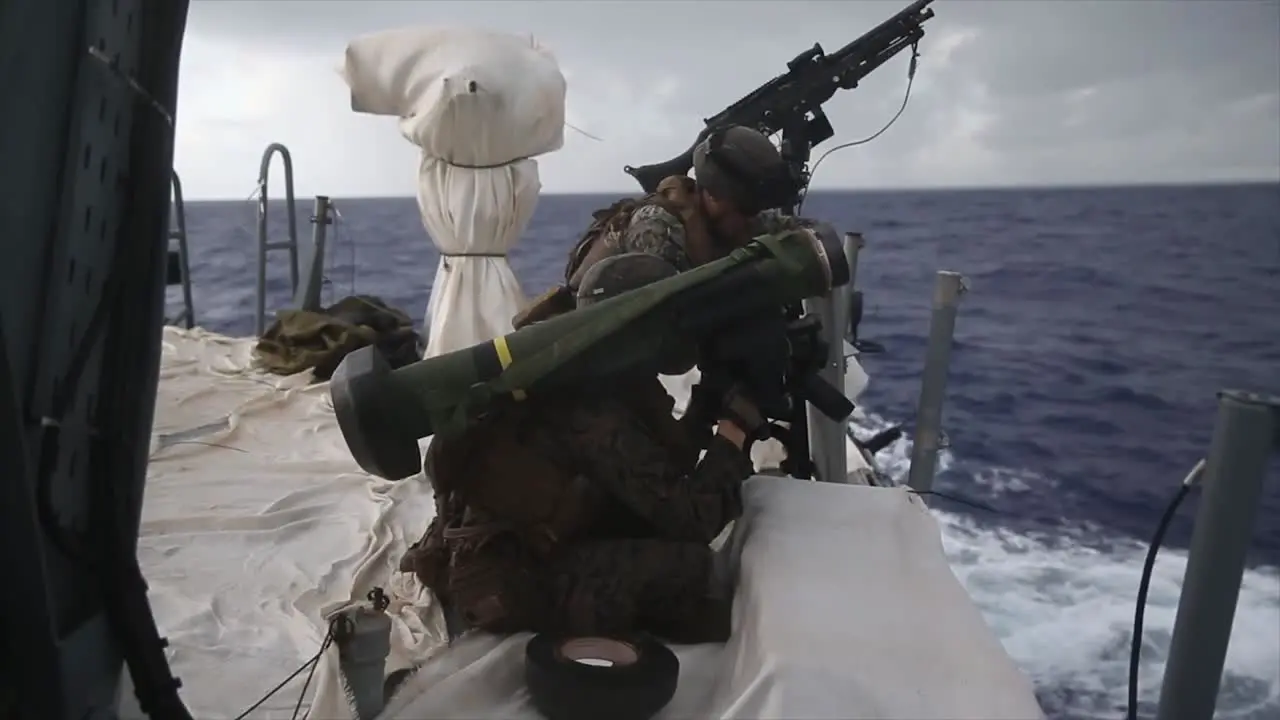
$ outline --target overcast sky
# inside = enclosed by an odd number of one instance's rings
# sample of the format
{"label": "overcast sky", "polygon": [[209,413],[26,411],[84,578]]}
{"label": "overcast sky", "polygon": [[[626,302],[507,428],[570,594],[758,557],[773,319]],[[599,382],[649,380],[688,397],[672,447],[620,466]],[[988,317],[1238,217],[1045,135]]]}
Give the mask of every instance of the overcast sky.
{"label": "overcast sky", "polygon": [[[698,2],[614,1],[429,2],[410,0],[195,0],[191,6],[182,62],[176,165],[191,198],[243,198],[252,191],[261,152],[270,141],[284,142],[293,151],[298,195],[407,196],[414,192],[419,151],[400,136],[394,118],[356,115],[337,71],[347,42],[362,33],[418,25],[472,26],[532,34],[556,53],[568,82],[568,120],[600,141],[567,129],[565,148],[539,159],[544,192],[632,192],[636,188],[620,167],[665,160],[688,146],[706,118],[782,70],[786,61],[818,40],[831,52],[906,5],[908,0],[827,2],[712,0]],[[881,188],[1258,180],[1280,180],[1280,0],[936,1],[911,100],[902,118],[876,142],[828,157],[815,177],[815,188]],[[894,115],[905,89],[907,53],[902,54],[855,90],[840,93],[826,106],[838,136],[819,148],[871,134]]]}

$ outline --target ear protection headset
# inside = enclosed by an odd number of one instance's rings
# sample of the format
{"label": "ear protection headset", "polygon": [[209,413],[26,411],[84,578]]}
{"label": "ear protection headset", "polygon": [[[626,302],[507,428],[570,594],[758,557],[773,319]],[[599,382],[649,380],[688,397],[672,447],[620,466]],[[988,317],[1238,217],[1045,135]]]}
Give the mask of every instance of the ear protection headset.
{"label": "ear protection headset", "polygon": [[759,170],[744,167],[725,145],[728,127],[713,129],[704,141],[706,159],[731,178],[754,198],[758,207],[743,209],[750,212],[779,207],[790,204],[798,190],[785,164],[781,164],[771,172],[767,171],[762,175]]}

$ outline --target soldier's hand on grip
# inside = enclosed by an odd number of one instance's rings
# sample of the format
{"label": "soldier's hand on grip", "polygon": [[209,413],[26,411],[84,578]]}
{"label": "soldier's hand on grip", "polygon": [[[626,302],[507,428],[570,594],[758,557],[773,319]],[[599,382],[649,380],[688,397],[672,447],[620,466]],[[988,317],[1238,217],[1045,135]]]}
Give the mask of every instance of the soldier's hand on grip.
{"label": "soldier's hand on grip", "polygon": [[741,430],[746,437],[748,446],[751,441],[766,439],[769,435],[769,424],[755,403],[745,393],[740,386],[734,385],[724,395],[720,411],[721,420],[731,423]]}
{"label": "soldier's hand on grip", "polygon": [[706,427],[712,426],[720,419],[719,412],[722,402],[722,393],[718,391],[711,385],[703,381],[691,387],[690,398],[686,406],[685,415],[694,419],[697,424]]}

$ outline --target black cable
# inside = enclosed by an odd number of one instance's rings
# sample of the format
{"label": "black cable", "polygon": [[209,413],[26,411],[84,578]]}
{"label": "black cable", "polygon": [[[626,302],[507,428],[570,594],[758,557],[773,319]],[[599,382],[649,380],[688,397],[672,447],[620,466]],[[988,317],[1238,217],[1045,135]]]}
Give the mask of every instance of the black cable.
{"label": "black cable", "polygon": [[970,500],[954,495],[932,490],[924,490],[906,489],[907,493],[919,496],[934,496],[976,509],[983,510],[998,515],[1003,513],[991,506],[976,501]]}
{"label": "black cable", "polygon": [[826,158],[837,151],[866,144],[878,138],[890,128],[901,116],[905,110],[911,96],[911,92],[920,56],[913,44],[908,73],[908,79],[902,102],[898,110],[886,124],[876,132],[869,136],[862,139],[837,145],[829,149],[820,156],[809,172],[808,181],[796,207],[796,215],[801,212],[817,169]]}
{"label": "black cable", "polygon": [[1139,587],[1135,608],[1129,666],[1128,687],[1127,720],[1137,720],[1138,696],[1138,675],[1142,643],[1143,626],[1146,602],[1156,557],[1166,534],[1178,509],[1191,490],[1197,470],[1193,470],[1192,474],[1178,489],[1166,508],[1153,536],[1146,556]]}
{"label": "black cable", "polygon": [[296,719],[315,670],[322,656],[334,639],[334,630],[337,619],[331,622],[318,651],[287,677],[276,685],[253,704],[235,718],[235,720],[242,720],[281,690],[290,682],[306,670],[311,670],[308,674],[294,711],[294,720]]}
{"label": "black cable", "polygon": [[317,654],[310,664],[311,668],[307,675],[297,701],[292,715],[290,720],[297,720],[302,705],[306,697],[306,693],[313,678],[320,659],[330,643],[332,638],[332,624]]}
{"label": "black cable", "polygon": [[[877,453],[895,442],[903,436],[903,431],[901,425],[896,425],[876,434],[867,441],[861,440],[854,432],[851,426],[846,426],[846,435],[858,447],[873,456]],[[989,512],[997,515],[1004,514],[991,506],[983,503],[958,496],[933,490],[917,490],[908,488],[906,492],[919,496],[933,496],[948,500],[964,506]]]}

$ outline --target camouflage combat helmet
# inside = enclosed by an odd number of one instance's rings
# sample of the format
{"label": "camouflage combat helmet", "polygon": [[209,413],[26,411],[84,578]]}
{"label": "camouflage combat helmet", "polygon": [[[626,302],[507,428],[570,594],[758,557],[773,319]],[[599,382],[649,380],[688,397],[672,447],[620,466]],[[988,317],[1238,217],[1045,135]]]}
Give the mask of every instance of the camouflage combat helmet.
{"label": "camouflage combat helmet", "polygon": [[[677,275],[678,271],[672,264],[657,256],[645,253],[624,253],[601,259],[589,267],[580,281],[577,293],[577,305],[581,308]],[[681,345],[661,354],[669,357],[658,370],[661,375],[680,375],[689,371],[696,363],[697,355],[695,345]]]}
{"label": "camouflage combat helmet", "polygon": [[604,258],[594,263],[583,275],[577,291],[577,306],[582,307],[676,275],[678,270],[667,261],[655,255],[643,253],[625,253]]}
{"label": "camouflage combat helmet", "polygon": [[782,201],[789,178],[788,171],[781,154],[768,137],[755,129],[743,126],[732,126],[713,131],[696,146],[693,157],[694,170],[698,184],[712,195],[730,201],[747,215],[776,206]]}

